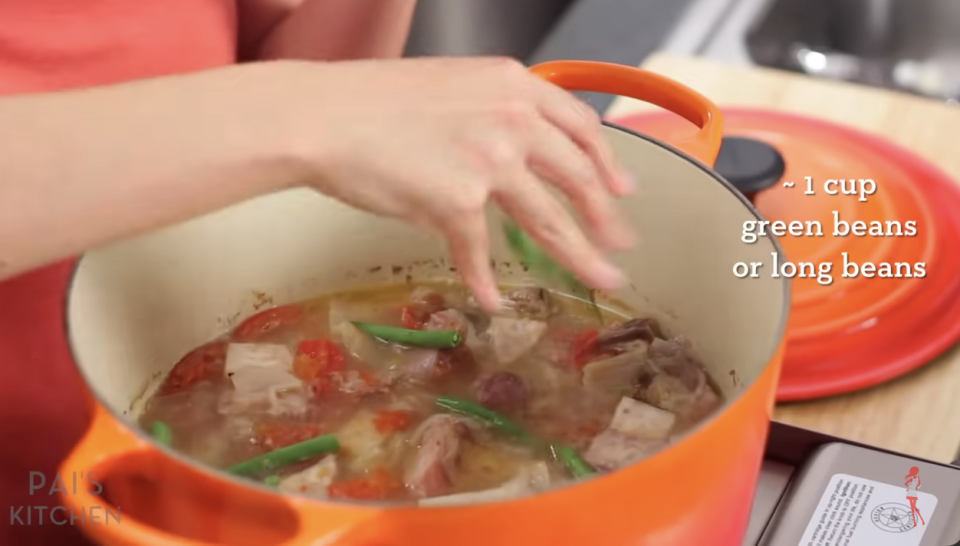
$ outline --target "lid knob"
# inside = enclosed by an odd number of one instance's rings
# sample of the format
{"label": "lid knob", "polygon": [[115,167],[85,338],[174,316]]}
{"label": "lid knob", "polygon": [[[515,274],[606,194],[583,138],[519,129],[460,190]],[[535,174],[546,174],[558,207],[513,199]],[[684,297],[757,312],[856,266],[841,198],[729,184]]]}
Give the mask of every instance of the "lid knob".
{"label": "lid knob", "polygon": [[715,171],[727,180],[748,199],[753,202],[757,193],[778,183],[784,174],[786,166],[783,156],[773,147],[763,142],[757,140],[739,137],[724,137],[714,168]]}

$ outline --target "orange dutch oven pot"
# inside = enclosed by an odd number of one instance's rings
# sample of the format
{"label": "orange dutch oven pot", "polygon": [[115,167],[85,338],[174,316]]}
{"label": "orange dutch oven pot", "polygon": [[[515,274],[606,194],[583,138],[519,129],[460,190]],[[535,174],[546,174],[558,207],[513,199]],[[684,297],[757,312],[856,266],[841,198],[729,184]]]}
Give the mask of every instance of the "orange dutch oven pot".
{"label": "orange dutch oven pot", "polygon": [[[621,162],[639,179],[641,190],[620,203],[644,238],[637,248],[614,258],[632,280],[630,286],[609,296],[641,314],[656,317],[667,331],[687,337],[726,397],[724,408],[669,448],[622,471],[508,502],[430,508],[324,501],[283,494],[198,464],[155,442],[134,423],[144,397],[183,353],[225,331],[237,318],[250,313],[268,297],[276,305],[362,284],[450,276],[444,242],[414,227],[363,213],[308,190],[293,190],[249,201],[197,219],[87,253],[78,263],[68,297],[68,333],[75,360],[89,388],[94,417],[90,429],[60,469],[63,475],[90,479],[61,498],[73,514],[85,513],[83,530],[93,541],[110,546],[392,546],[588,545],[621,546],[705,545],[741,546],[764,452],[782,355],[790,289],[785,279],[735,277],[735,263],[767,262],[781,247],[770,237],[746,245],[740,240],[743,223],[761,218],[749,202],[710,168],[721,145],[721,114],[716,106],[695,91],[655,74],[626,66],[567,60],[534,66],[535,73],[566,89],[608,93],[640,99],[673,111],[701,128],[694,137],[669,145],[608,123],[603,130]],[[511,259],[506,242],[494,236],[492,251],[503,282],[523,282],[526,273],[505,263]],[[490,210],[490,222],[499,222],[498,210]]]}

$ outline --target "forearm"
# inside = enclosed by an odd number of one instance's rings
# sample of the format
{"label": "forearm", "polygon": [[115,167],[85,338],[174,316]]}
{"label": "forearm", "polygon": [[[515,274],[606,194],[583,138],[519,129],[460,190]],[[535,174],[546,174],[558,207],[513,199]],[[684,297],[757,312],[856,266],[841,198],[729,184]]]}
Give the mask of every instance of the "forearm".
{"label": "forearm", "polygon": [[201,214],[278,188],[293,175],[292,166],[279,151],[282,136],[271,133],[276,125],[269,120],[271,106],[256,95],[265,92],[253,73],[264,68],[253,66],[232,68],[188,77],[170,78],[81,91],[0,98],[0,279],[122,237]]}
{"label": "forearm", "polygon": [[273,28],[261,43],[258,51],[260,59],[346,60],[372,58],[396,58],[401,56],[408,37],[416,0],[303,0],[303,2]]}

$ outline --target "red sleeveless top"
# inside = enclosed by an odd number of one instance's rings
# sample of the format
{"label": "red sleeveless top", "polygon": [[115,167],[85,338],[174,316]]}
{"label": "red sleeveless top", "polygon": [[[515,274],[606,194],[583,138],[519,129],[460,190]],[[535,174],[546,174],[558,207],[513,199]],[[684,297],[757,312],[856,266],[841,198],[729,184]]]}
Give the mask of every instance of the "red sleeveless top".
{"label": "red sleeveless top", "polygon": [[[0,0],[0,94],[17,94],[86,87],[205,69],[235,63],[237,32],[235,0]],[[68,546],[85,543],[75,528],[50,522],[45,513],[58,502],[43,489],[30,493],[30,473],[43,473],[52,482],[58,465],[84,432],[87,422],[81,393],[84,388],[74,370],[66,344],[63,323],[64,296],[72,260],[31,272],[0,284],[0,445],[0,510],[10,510],[0,518],[0,544]]]}

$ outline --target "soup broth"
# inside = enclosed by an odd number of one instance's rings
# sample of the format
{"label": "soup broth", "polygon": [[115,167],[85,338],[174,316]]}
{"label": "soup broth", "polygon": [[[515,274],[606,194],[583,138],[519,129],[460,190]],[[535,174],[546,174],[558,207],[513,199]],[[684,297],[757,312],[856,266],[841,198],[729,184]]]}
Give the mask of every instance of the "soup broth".
{"label": "soup broth", "polygon": [[159,439],[193,459],[290,492],[321,498],[409,502],[431,505],[489,501],[525,495],[630,465],[660,450],[721,405],[720,396],[681,338],[665,338],[653,320],[617,315],[580,300],[534,286],[504,287],[501,310],[493,315],[482,312],[461,285],[421,283],[372,287],[259,311],[224,336],[192,350],[178,362],[148,402],[139,422]]}

